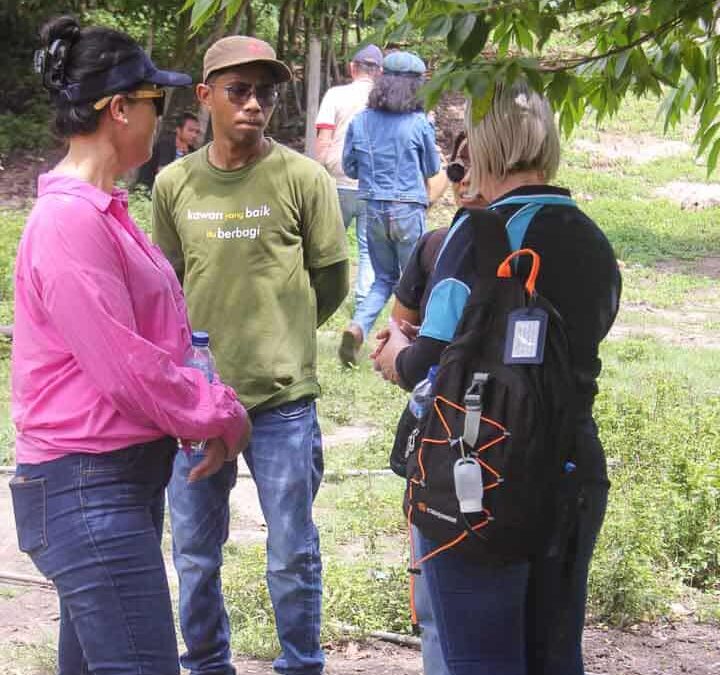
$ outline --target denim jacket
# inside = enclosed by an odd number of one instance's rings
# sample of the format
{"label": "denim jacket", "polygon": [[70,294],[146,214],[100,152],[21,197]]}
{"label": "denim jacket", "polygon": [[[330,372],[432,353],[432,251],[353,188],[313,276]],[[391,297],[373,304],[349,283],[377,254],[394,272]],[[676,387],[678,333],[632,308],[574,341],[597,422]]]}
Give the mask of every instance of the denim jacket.
{"label": "denim jacket", "polygon": [[425,180],[440,171],[440,158],[436,146],[434,130],[424,112],[398,113],[368,109],[355,116],[351,122],[346,135],[343,154],[343,169],[347,177],[359,179],[359,197],[372,200],[414,202],[427,206],[428,202]]}

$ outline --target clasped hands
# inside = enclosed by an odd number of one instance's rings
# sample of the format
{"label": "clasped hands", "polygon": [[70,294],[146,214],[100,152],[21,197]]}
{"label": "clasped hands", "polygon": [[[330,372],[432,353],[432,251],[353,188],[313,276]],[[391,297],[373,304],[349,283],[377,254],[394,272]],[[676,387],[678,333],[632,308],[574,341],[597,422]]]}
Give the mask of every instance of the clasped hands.
{"label": "clasped hands", "polygon": [[398,375],[395,365],[396,356],[404,349],[411,345],[417,336],[419,328],[404,320],[398,323],[391,319],[388,326],[376,333],[377,346],[370,356],[374,363],[374,369],[382,374],[383,378],[396,384],[398,383]]}

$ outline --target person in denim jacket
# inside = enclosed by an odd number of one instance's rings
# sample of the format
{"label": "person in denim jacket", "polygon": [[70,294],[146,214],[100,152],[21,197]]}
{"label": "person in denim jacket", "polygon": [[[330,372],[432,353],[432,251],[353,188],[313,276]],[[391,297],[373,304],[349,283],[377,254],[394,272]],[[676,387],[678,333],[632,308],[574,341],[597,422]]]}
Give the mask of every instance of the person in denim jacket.
{"label": "person in denim jacket", "polygon": [[339,356],[344,364],[355,364],[360,347],[394,289],[417,241],[425,230],[425,213],[428,206],[426,180],[440,171],[440,158],[436,145],[434,129],[423,110],[417,92],[422,84],[426,67],[420,58],[408,52],[394,52],[384,58],[383,74],[377,81],[369,96],[368,109],[354,117],[348,129],[343,152],[343,169],[347,176],[359,180],[359,197],[367,201],[367,226],[368,246],[375,277],[369,293],[360,306],[356,307],[351,323],[343,333]]}

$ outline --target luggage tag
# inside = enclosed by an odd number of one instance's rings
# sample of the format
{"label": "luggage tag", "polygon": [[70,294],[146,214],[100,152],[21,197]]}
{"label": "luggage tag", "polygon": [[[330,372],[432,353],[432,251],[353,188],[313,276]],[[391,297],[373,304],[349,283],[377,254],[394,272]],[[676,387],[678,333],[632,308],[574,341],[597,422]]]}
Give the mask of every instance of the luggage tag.
{"label": "luggage tag", "polygon": [[537,305],[513,310],[508,316],[503,362],[507,365],[524,364],[543,364],[548,318],[547,312]]}

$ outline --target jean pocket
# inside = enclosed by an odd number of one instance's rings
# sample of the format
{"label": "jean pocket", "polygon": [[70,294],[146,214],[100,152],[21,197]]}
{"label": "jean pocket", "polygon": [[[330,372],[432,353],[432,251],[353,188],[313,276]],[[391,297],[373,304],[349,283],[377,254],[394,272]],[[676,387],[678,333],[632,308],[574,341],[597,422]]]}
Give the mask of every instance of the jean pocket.
{"label": "jean pocket", "polygon": [[47,502],[46,479],[42,478],[27,480],[17,476],[10,483],[19,549],[25,553],[31,554],[40,550],[47,548]]}
{"label": "jean pocket", "polygon": [[417,204],[403,203],[399,203],[393,205],[387,212],[389,234],[391,239],[398,242],[404,242],[418,239],[423,233],[425,218],[425,210],[423,206]]}
{"label": "jean pocket", "polygon": [[285,420],[295,420],[300,419],[309,413],[312,403],[312,399],[300,399],[300,400],[281,405],[274,409],[272,413]]}
{"label": "jean pocket", "polygon": [[83,469],[83,473],[88,474],[117,475],[126,475],[131,472],[142,460],[148,451],[146,445],[142,444],[122,449],[89,455],[84,462]]}

